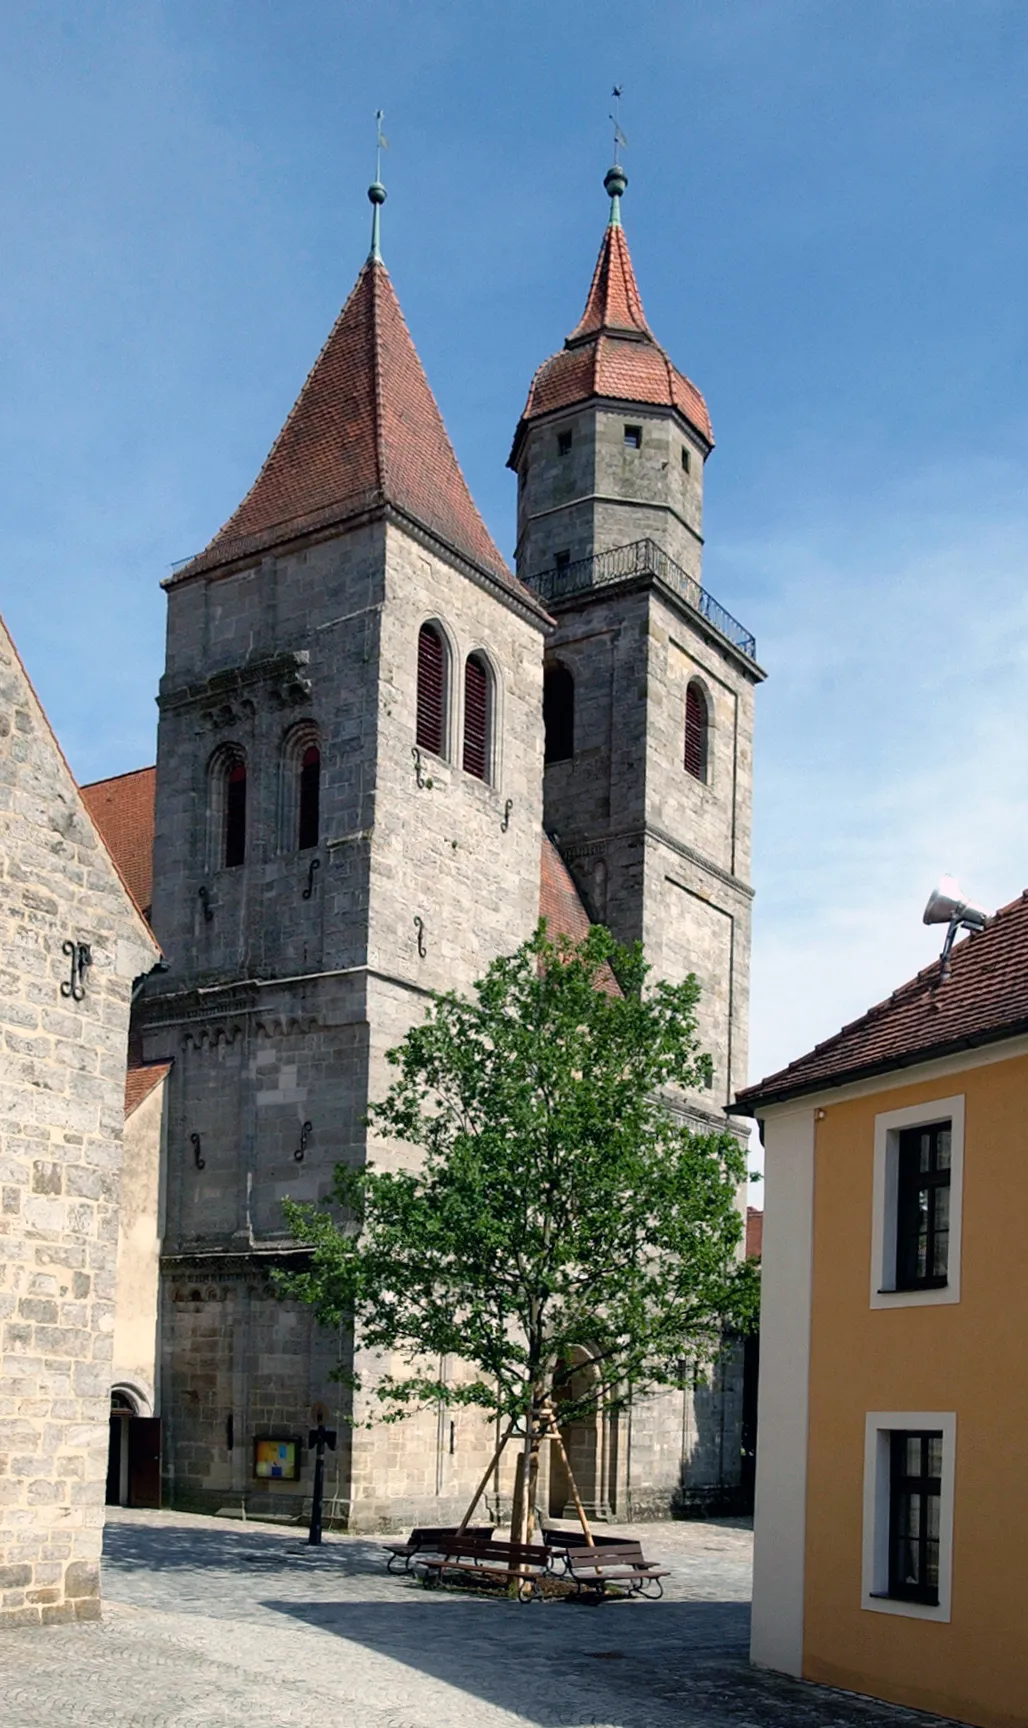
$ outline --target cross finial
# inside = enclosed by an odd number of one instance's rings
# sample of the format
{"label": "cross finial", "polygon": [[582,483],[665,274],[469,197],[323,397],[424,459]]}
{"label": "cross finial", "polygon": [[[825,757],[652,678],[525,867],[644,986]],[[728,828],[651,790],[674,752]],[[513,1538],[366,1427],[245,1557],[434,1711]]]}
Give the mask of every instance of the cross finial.
{"label": "cross finial", "polygon": [[386,190],[381,180],[381,159],[383,149],[388,149],[388,141],[382,129],[384,111],[378,110],[376,114],[377,133],[376,146],[376,178],[368,190],[368,195],[373,207],[372,237],[369,258],[374,261],[382,262],[380,246],[380,209],[386,198]]}
{"label": "cross finial", "polygon": [[611,207],[609,225],[613,227],[620,226],[620,199],[627,187],[627,176],[619,160],[619,150],[628,147],[628,141],[619,124],[620,100],[623,93],[623,86],[615,84],[612,90],[614,109],[610,116],[614,131],[614,161],[605,178],[604,185],[611,199]]}

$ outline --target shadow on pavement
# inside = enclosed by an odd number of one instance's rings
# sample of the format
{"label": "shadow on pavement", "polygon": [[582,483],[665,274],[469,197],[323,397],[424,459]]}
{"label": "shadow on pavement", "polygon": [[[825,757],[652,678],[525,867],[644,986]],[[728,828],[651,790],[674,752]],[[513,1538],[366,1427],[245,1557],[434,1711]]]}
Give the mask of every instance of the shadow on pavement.
{"label": "shadow on pavement", "polygon": [[116,1573],[157,1572],[172,1570],[224,1571],[236,1574],[281,1573],[285,1565],[291,1570],[304,1567],[344,1575],[382,1572],[382,1550],[376,1543],[351,1540],[311,1548],[301,1527],[287,1537],[254,1525],[229,1527],[225,1529],[165,1527],[109,1522],[104,1528],[103,1553],[105,1565]]}
{"label": "shadow on pavement", "polygon": [[895,1728],[900,1724],[925,1725],[935,1719],[751,1669],[748,1660],[749,1605],[704,1602],[606,1603],[596,1609],[557,1601],[523,1607],[513,1602],[466,1601],[434,1593],[432,1599],[388,1603],[264,1600],[260,1606],[362,1646],[485,1703],[519,1714],[538,1728],[581,1728],[600,1720],[647,1728],[650,1723],[702,1724],[708,1728]]}

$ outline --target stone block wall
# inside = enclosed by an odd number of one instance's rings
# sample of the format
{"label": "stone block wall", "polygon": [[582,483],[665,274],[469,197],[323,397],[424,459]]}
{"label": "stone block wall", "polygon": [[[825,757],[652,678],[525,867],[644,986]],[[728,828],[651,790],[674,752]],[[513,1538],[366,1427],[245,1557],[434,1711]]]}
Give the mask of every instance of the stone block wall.
{"label": "stone block wall", "polygon": [[[0,862],[0,1582],[0,1625],[92,1618],[99,1614],[99,1567],[106,1473],[127,1036],[132,980],[150,969],[158,954],[81,802],[74,782],[6,633],[0,625],[0,818],[5,836]],[[68,944],[87,945],[91,963],[73,976]]]}
{"label": "stone block wall", "polygon": [[[518,570],[525,581],[553,567],[558,553],[569,553],[571,562],[643,538],[653,538],[691,577],[701,577],[704,447],[672,413],[629,403],[615,408],[590,404],[587,408],[554,415],[530,427],[518,456]],[[642,441],[638,447],[626,442],[625,426],[639,427]],[[571,434],[570,448],[561,453],[561,434]]]}

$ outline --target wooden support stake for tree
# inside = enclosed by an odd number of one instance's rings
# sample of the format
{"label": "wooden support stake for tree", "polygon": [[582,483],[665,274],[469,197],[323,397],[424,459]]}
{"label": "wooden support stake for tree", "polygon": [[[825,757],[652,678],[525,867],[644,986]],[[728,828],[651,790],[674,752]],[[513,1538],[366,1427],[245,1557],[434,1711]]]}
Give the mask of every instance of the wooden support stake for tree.
{"label": "wooden support stake for tree", "polygon": [[588,1545],[594,1548],[595,1542],[579,1492],[552,1406],[547,1404],[544,1413],[548,1421],[550,1437],[555,1440],[566,1470],[578,1516]]}
{"label": "wooden support stake for tree", "polygon": [[488,1484],[489,1478],[494,1470],[498,1471],[499,1459],[513,1431],[516,1419],[512,1417],[505,1432],[496,1447],[492,1458],[459,1525],[457,1535],[463,1534]]}
{"label": "wooden support stake for tree", "polygon": [[522,1540],[524,1525],[525,1459],[525,1454],[523,1449],[517,1455],[510,1532],[510,1542],[516,1543]]}

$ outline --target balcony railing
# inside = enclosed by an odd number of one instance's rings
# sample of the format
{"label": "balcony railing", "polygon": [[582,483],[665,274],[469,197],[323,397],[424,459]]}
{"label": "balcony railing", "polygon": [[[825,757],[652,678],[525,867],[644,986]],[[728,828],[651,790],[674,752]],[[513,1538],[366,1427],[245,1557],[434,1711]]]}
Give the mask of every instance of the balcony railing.
{"label": "balcony railing", "polygon": [[756,639],[694,578],[673,561],[653,540],[647,538],[548,569],[529,578],[529,584],[544,602],[558,602],[590,590],[637,576],[652,575],[661,580],[735,647],[750,659],[756,660]]}

